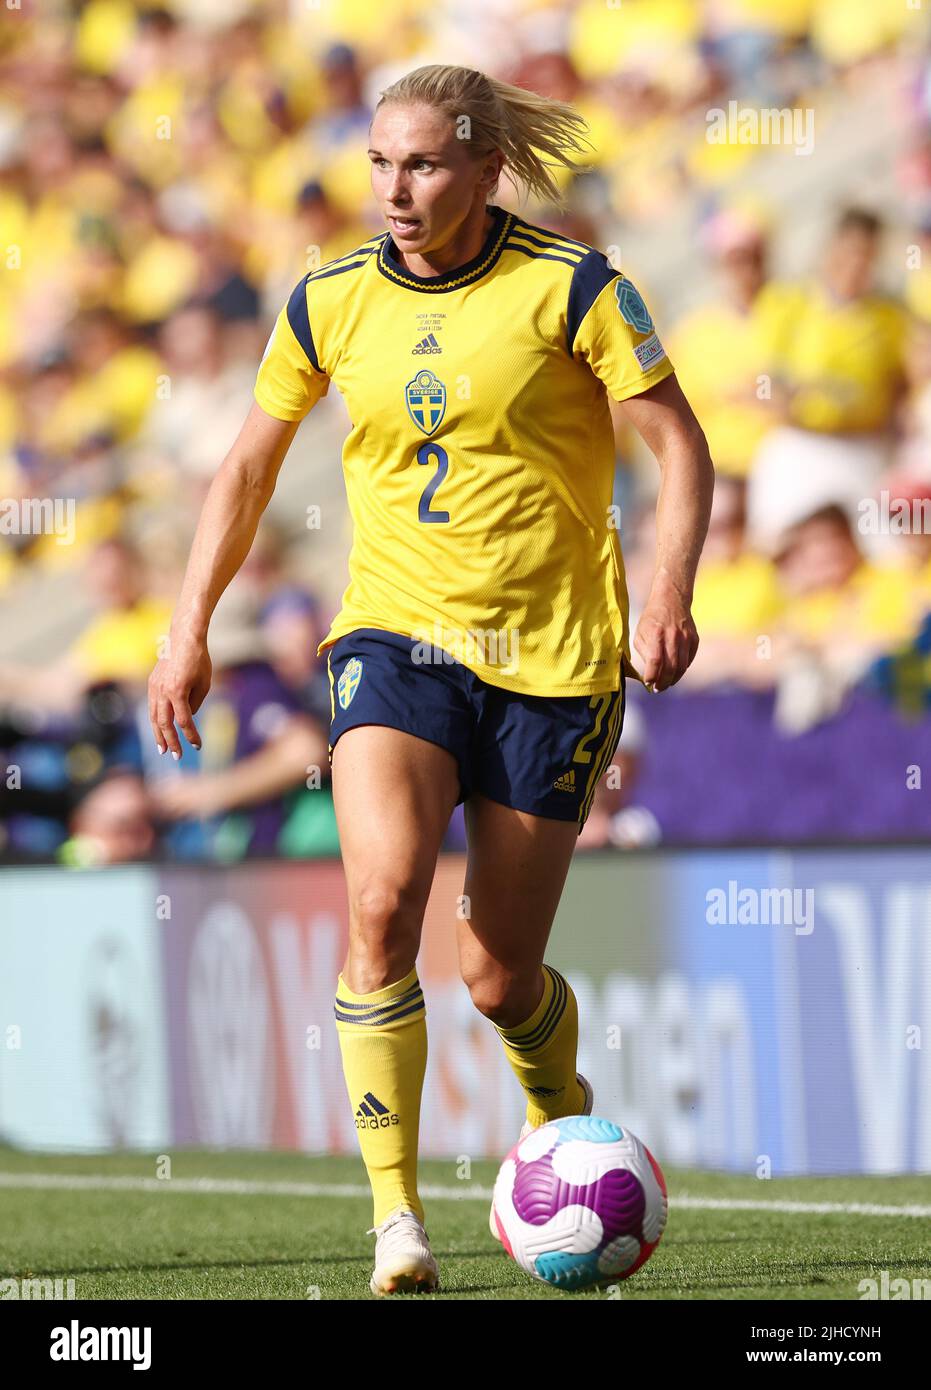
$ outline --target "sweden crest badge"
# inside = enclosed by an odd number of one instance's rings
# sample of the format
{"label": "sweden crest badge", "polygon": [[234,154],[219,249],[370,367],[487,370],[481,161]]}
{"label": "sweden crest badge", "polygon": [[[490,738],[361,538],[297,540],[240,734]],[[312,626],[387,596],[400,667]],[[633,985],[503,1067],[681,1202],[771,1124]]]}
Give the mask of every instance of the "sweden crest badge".
{"label": "sweden crest badge", "polygon": [[342,709],[347,709],[357,690],[362,676],[363,664],[360,659],[353,657],[347,663],[338,681],[337,689],[339,704]]}
{"label": "sweden crest badge", "polygon": [[431,370],[420,370],[407,385],[405,389],[407,407],[410,415],[417,427],[428,436],[438,428],[445,414],[447,395],[445,386]]}

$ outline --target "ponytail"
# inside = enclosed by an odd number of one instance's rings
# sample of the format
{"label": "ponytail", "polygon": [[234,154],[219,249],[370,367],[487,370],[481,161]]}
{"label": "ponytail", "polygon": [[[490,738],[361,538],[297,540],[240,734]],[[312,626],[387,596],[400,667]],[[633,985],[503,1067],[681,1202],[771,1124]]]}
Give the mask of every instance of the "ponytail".
{"label": "ponytail", "polygon": [[584,119],[569,105],[501,81],[469,68],[438,64],[422,66],[396,81],[382,93],[377,107],[387,103],[419,103],[439,108],[457,123],[466,118],[467,136],[478,159],[498,149],[504,154],[508,173],[526,194],[560,205],[564,200],[551,169],[565,169],[575,173],[584,169],[572,157],[592,148]]}

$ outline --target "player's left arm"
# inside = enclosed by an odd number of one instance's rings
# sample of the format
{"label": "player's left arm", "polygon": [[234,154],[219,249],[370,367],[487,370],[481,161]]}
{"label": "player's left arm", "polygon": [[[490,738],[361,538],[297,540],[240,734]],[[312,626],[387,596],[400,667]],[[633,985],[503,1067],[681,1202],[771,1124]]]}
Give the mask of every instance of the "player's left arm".
{"label": "player's left arm", "polygon": [[699,639],[691,613],[695,576],[708,525],[714,482],[714,470],[704,434],[673,373],[643,393],[626,398],[620,408],[656,458],[662,474],[656,512],[656,562],[650,593],[640,617],[633,644],[642,660],[643,682],[659,692],[680,680],[696,656]]}
{"label": "player's left arm", "polygon": [[708,524],[713,486],[713,468],[704,434],[679,385],[643,298],[630,280],[613,269],[601,252],[591,251],[576,268],[569,289],[566,318],[570,351],[577,360],[586,362],[656,457],[662,474],[657,510],[657,555],[650,595],[641,615],[633,645],[643,661],[642,679],[647,686],[660,691],[678,682],[698,652],[698,635],[690,613],[695,575]]}

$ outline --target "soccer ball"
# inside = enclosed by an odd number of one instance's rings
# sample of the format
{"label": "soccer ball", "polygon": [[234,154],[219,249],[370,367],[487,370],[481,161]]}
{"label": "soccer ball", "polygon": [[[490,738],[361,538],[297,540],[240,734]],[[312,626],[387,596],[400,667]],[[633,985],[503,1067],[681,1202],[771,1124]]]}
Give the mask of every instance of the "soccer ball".
{"label": "soccer ball", "polygon": [[610,1121],[592,1116],[572,1116],[554,1120],[534,1130],[516,1144],[501,1165],[494,1188],[493,1215],[505,1249],[521,1267],[536,1278],[561,1288],[574,1290],[630,1277],[650,1257],[664,1231],[667,1215],[667,1191],[662,1171],[648,1149],[633,1133]]}

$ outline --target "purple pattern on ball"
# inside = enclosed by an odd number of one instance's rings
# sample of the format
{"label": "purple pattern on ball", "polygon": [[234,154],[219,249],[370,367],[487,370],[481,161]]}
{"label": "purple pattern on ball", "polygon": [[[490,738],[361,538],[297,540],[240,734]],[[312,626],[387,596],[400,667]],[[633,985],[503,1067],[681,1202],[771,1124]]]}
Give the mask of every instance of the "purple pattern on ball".
{"label": "purple pattern on ball", "polygon": [[518,1158],[512,1196],[514,1207],[521,1220],[531,1225],[543,1225],[560,1210],[571,1205],[587,1206],[597,1214],[602,1224],[605,1243],[621,1235],[642,1239],[642,1224],[645,1207],[645,1194],[638,1178],[630,1170],[612,1169],[590,1184],[578,1186],[565,1182],[552,1170],[553,1149],[539,1158],[523,1164]]}

